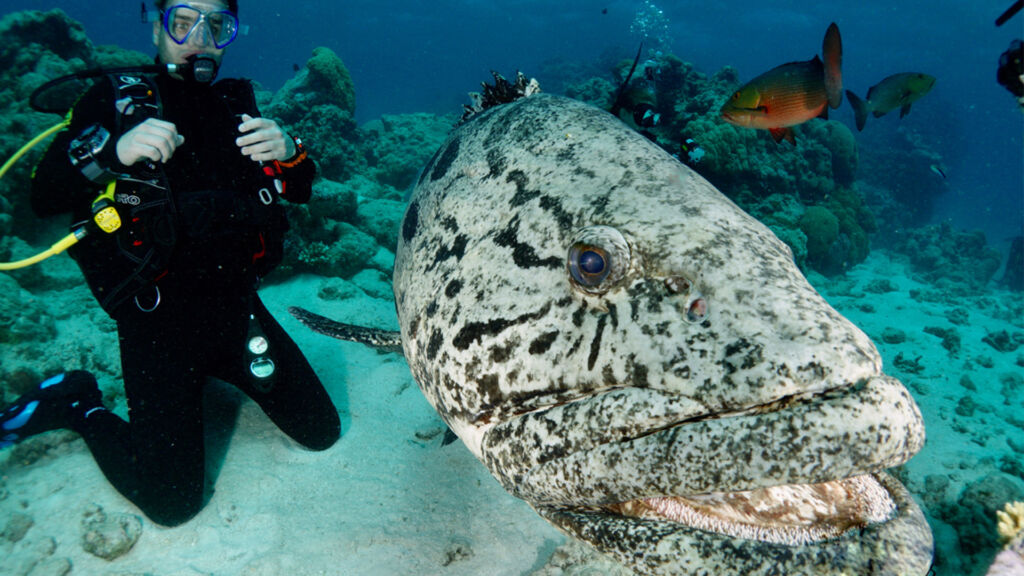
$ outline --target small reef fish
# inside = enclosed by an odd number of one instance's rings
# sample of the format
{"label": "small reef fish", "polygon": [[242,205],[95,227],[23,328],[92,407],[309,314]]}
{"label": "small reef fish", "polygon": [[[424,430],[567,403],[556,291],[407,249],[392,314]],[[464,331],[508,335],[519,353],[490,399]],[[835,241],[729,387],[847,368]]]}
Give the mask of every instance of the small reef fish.
{"label": "small reef fish", "polygon": [[823,43],[822,58],[815,56],[812,60],[782,64],[755,78],[736,91],[721,109],[722,118],[728,123],[742,127],[768,130],[777,143],[784,139],[795,144],[795,139],[791,127],[817,117],[827,118],[828,108],[838,108],[842,100],[842,76],[841,71],[842,53],[841,38],[837,24],[833,23],[828,27]]}
{"label": "small reef fish", "polygon": [[936,81],[935,77],[920,73],[898,73],[884,79],[869,89],[866,97],[863,101],[851,91],[847,90],[846,94],[855,113],[856,124],[859,131],[863,129],[869,112],[876,118],[883,116],[896,108],[900,108],[900,119],[909,113],[912,104],[929,92]]}

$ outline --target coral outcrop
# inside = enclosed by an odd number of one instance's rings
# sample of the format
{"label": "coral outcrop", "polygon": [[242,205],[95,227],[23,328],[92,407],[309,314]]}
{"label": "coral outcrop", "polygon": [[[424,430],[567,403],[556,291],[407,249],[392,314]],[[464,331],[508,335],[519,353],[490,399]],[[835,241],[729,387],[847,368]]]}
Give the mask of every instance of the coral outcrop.
{"label": "coral outcrop", "polygon": [[312,56],[301,70],[279,90],[262,110],[264,115],[277,118],[302,138],[311,154],[317,160],[323,175],[329,178],[342,181],[361,171],[365,164],[356,141],[355,102],[355,88],[349,72],[340,58],[328,48],[320,47],[314,50]]}
{"label": "coral outcrop", "polygon": [[947,221],[940,224],[907,230],[902,237],[894,241],[894,248],[908,256],[915,272],[925,280],[953,295],[976,292],[988,284],[1001,266],[1001,256],[999,252],[987,246],[985,235],[980,231],[967,232],[956,230]]}
{"label": "coral outcrop", "polygon": [[1005,504],[1004,509],[996,512],[997,520],[997,531],[1001,542],[1004,546],[1003,550],[999,552],[985,576],[1016,576],[1024,573],[1024,502],[1017,501]]}

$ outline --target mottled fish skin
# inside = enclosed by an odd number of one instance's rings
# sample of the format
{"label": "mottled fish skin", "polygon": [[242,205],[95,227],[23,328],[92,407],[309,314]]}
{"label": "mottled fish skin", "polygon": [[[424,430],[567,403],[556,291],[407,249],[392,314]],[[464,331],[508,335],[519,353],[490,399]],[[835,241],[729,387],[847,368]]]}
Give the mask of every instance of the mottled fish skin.
{"label": "mottled fish skin", "polygon": [[[822,542],[796,545],[776,544],[695,530],[677,522],[644,520],[610,513],[604,506],[643,497],[695,495],[869,475],[906,461],[924,445],[924,428],[918,408],[901,383],[883,374],[879,354],[867,336],[829,306],[801,275],[787,246],[695,173],[603,111],[559,96],[537,95],[487,111],[455,130],[423,171],[403,220],[395,262],[394,287],[404,350],[415,379],[444,420],[508,491],[532,504],[547,520],[646,574],[925,574],[931,556],[931,535],[921,513],[893,479],[876,474],[898,508],[891,518]],[[603,250],[610,270],[603,280],[575,276],[568,261],[580,253],[572,247]]]}

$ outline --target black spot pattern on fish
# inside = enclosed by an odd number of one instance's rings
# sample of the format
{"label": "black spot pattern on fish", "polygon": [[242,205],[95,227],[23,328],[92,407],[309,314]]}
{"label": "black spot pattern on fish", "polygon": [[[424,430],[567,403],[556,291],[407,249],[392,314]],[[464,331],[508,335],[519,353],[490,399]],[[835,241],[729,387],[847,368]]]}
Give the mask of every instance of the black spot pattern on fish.
{"label": "black spot pattern on fish", "polygon": [[563,265],[561,258],[553,257],[542,259],[537,255],[533,247],[527,244],[519,242],[518,238],[520,222],[518,216],[511,221],[507,227],[496,236],[494,240],[497,245],[511,248],[513,252],[513,261],[519,268],[529,268],[542,267],[558,269]]}
{"label": "black spot pattern on fish", "polygon": [[446,287],[444,292],[447,298],[451,298],[455,297],[462,289],[462,283],[459,279],[454,279],[448,283]]}
{"label": "black spot pattern on fish", "polygon": [[506,181],[514,184],[516,188],[516,192],[509,204],[511,208],[516,208],[542,195],[539,190],[532,190],[528,189],[528,178],[522,170],[515,169],[509,172],[506,178]]}
{"label": "black spot pattern on fish", "polygon": [[433,361],[436,357],[438,352],[443,343],[443,335],[439,329],[434,329],[431,334],[427,347],[427,359]]}
{"label": "black spot pattern on fish", "polygon": [[550,302],[534,313],[527,313],[512,319],[504,319],[500,318],[484,322],[474,322],[466,324],[453,339],[452,343],[458,350],[466,350],[472,344],[479,341],[483,336],[493,336],[498,334],[510,327],[537,320],[548,314],[551,307]]}
{"label": "black spot pattern on fish", "polygon": [[431,170],[431,181],[436,181],[444,177],[447,173],[455,159],[458,157],[460,143],[458,138],[453,138],[445,148]]}
{"label": "black spot pattern on fish", "polygon": [[538,355],[546,353],[557,338],[560,331],[554,330],[543,334],[532,341],[528,349],[529,353],[533,355]]}
{"label": "black spot pattern on fish", "polygon": [[465,253],[465,249],[469,239],[464,235],[458,235],[454,240],[452,246],[441,246],[437,251],[433,263],[430,267],[431,270],[442,262],[450,258],[454,258],[457,260],[461,260]]}
{"label": "black spot pattern on fish", "polygon": [[607,315],[602,315],[599,319],[595,335],[591,343],[590,352],[588,358],[588,370],[593,370],[595,364],[600,351],[600,347],[603,333],[607,319]]}
{"label": "black spot pattern on fish", "polygon": [[574,226],[575,218],[564,210],[562,203],[556,197],[545,195],[540,198],[540,207],[552,214],[558,223],[561,229],[566,231],[571,230]]}
{"label": "black spot pattern on fish", "polygon": [[418,219],[418,212],[419,206],[417,202],[412,202],[407,209],[405,216],[403,220],[402,229],[403,240],[407,243],[411,241],[417,231],[419,222]]}
{"label": "black spot pattern on fish", "polygon": [[458,223],[456,219],[449,215],[445,216],[441,219],[441,223],[445,230],[452,233],[457,233],[459,229]]}
{"label": "black spot pattern on fish", "polygon": [[503,153],[496,149],[492,149],[487,152],[486,158],[489,167],[489,171],[487,178],[493,179],[499,177],[506,170],[508,162],[507,158]]}

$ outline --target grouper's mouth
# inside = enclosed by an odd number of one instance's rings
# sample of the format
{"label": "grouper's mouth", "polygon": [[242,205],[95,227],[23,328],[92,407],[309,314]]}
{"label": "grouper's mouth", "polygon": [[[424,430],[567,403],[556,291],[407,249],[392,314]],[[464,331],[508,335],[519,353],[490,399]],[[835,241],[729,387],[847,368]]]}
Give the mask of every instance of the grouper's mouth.
{"label": "grouper's mouth", "polygon": [[[920,413],[904,387],[896,380],[880,374],[858,384],[800,398],[790,398],[717,417],[705,415],[672,424],[656,419],[654,427],[642,428],[627,416],[618,421],[606,418],[596,433],[573,436],[567,433],[604,414],[616,414],[632,401],[651,397],[620,392],[529,414],[497,426],[485,436],[486,454],[502,459],[506,468],[518,459],[522,472],[502,483],[555,523],[554,515],[569,514],[576,518],[619,518],[620,522],[638,526],[650,523],[783,546],[799,546],[835,539],[852,532],[887,522],[900,514],[902,486],[879,471],[905,462],[922,447],[924,439]],[[522,438],[532,433],[549,445],[543,456],[527,461],[523,452],[503,443],[503,438]]]}
{"label": "grouper's mouth", "polygon": [[[861,383],[799,398],[789,398],[719,417],[705,415],[628,439],[589,447],[578,452],[549,451],[550,460],[538,462],[512,482],[519,483],[518,493],[552,524],[647,575],[708,574],[755,576],[771,574],[830,575],[867,574],[902,576],[926,574],[932,558],[932,536],[926,520],[903,484],[882,470],[904,463],[923,446],[924,432],[920,413],[901,382],[880,374]],[[580,413],[566,406],[567,416]]]}
{"label": "grouper's mouth", "polygon": [[537,511],[554,525],[646,575],[701,574],[759,576],[772,574],[827,575],[872,574],[882,576],[925,575],[932,561],[932,537],[925,518],[904,487],[884,471],[816,485],[796,485],[738,493],[712,494],[697,497],[647,498],[604,507],[533,506]]}

